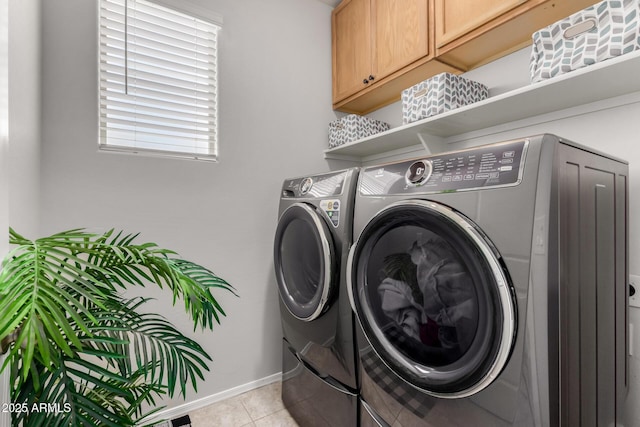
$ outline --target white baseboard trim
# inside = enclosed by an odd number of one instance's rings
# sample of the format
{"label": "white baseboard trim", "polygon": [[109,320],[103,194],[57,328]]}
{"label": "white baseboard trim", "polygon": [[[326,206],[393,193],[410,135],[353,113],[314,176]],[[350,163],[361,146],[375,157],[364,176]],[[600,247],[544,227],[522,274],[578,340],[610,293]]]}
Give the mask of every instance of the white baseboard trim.
{"label": "white baseboard trim", "polygon": [[275,374],[217,393],[177,406],[161,411],[156,414],[145,421],[145,424],[150,424],[155,422],[159,422],[163,420],[170,420],[187,414],[201,408],[255,389],[281,380],[282,375],[280,372]]}

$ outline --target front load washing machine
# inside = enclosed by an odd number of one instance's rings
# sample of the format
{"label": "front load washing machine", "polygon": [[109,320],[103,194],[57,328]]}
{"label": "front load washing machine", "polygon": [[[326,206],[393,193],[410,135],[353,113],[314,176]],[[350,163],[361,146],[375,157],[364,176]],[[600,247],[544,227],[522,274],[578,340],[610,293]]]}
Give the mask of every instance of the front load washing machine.
{"label": "front load washing machine", "polygon": [[339,426],[352,427],[357,425],[357,380],[354,332],[354,316],[349,303],[345,282],[346,255],[352,240],[353,201],[358,169],[352,169],[285,180],[281,192],[279,221],[276,229],[274,245],[274,264],[280,299],[280,308],[283,332],[283,372],[282,395],[285,406],[301,426]]}
{"label": "front load washing machine", "polygon": [[626,386],[627,248],[627,163],[547,134],[405,161],[366,168],[360,172],[354,215],[354,244],[349,252],[348,277],[351,304],[356,314],[361,384],[361,426],[619,426]]}

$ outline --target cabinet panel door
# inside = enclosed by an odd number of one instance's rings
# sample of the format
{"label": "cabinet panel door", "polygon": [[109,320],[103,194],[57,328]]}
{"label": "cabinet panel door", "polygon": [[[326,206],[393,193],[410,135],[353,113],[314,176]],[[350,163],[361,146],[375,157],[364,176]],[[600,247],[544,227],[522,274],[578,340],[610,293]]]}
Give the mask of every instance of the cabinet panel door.
{"label": "cabinet panel door", "polygon": [[477,0],[470,2],[467,0],[436,0],[435,4],[436,24],[436,42],[438,47],[441,47],[447,43],[479,27],[493,19],[524,3],[540,3],[540,0]]}
{"label": "cabinet panel door", "polygon": [[429,33],[428,0],[372,0],[372,27],[374,32],[373,37],[373,76],[378,80],[429,54]]}
{"label": "cabinet panel door", "polygon": [[332,15],[333,61],[333,97],[335,102],[345,98],[366,87],[363,81],[372,73],[371,64],[371,54],[372,48],[371,37],[370,0],[351,0],[342,2],[334,11]]}

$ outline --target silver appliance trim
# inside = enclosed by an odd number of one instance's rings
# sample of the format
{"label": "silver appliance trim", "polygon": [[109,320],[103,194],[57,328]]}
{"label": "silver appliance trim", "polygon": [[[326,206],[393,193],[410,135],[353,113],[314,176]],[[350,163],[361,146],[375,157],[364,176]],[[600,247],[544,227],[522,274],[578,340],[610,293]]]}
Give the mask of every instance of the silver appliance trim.
{"label": "silver appliance trim", "polygon": [[[296,202],[288,207],[284,212],[282,216],[288,211],[295,208],[303,209],[307,215],[311,218],[315,227],[319,234],[322,247],[322,252],[325,269],[324,274],[324,280],[322,284],[322,293],[315,311],[309,316],[305,317],[301,317],[292,312],[288,305],[284,304],[292,316],[302,321],[309,322],[318,318],[323,312],[328,301],[333,275],[331,259],[330,241],[328,236],[327,227],[320,215],[308,204],[300,202]],[[278,287],[279,293],[281,298],[285,298],[281,292],[280,287]]]}
{"label": "silver appliance trim", "polygon": [[[458,392],[445,393],[437,392],[418,387],[406,381],[412,386],[432,396],[451,399],[469,397],[488,387],[498,376],[508,361],[515,338],[516,322],[514,304],[509,286],[509,282],[495,253],[490,244],[472,223],[451,209],[439,203],[425,200],[411,199],[393,203],[376,213],[367,223],[374,222],[389,210],[401,207],[420,207],[435,211],[457,224],[472,240],[489,266],[498,286],[498,295],[504,321],[503,322],[498,352],[491,366],[483,377],[472,386]],[[375,335],[386,351],[408,371],[418,378],[425,378],[434,372],[425,366],[411,362],[391,344],[380,329],[373,328]],[[351,306],[360,324],[362,325],[360,314],[356,308],[353,284],[354,259],[356,249],[361,243],[359,238],[350,249],[347,268],[347,285]],[[379,353],[367,335],[364,334],[371,347],[390,370],[396,372]]]}

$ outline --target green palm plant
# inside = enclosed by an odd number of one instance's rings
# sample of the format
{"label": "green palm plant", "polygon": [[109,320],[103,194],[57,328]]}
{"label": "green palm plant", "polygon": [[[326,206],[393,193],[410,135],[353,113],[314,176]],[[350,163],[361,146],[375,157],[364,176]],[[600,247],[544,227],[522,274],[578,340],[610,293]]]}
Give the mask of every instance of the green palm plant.
{"label": "green palm plant", "polygon": [[155,243],[136,243],[137,235],[111,231],[101,234],[91,234],[79,228],[32,241],[10,229],[10,243],[17,246],[5,257],[0,274],[0,347],[6,359],[0,370],[9,369],[12,421],[14,426],[137,426],[155,412],[156,399],[165,395],[173,396],[177,390],[184,396],[189,383],[197,390],[197,383],[211,358],[199,344],[181,333],[162,315],[144,313],[141,309],[150,299],[141,297],[127,298],[122,293],[127,287],[153,284],[172,290],[174,306],[181,299],[194,324],[194,328],[212,329],[225,313],[211,292],[216,288],[235,293],[232,286],[209,270],[195,263],[179,258],[175,252],[160,248]]}

